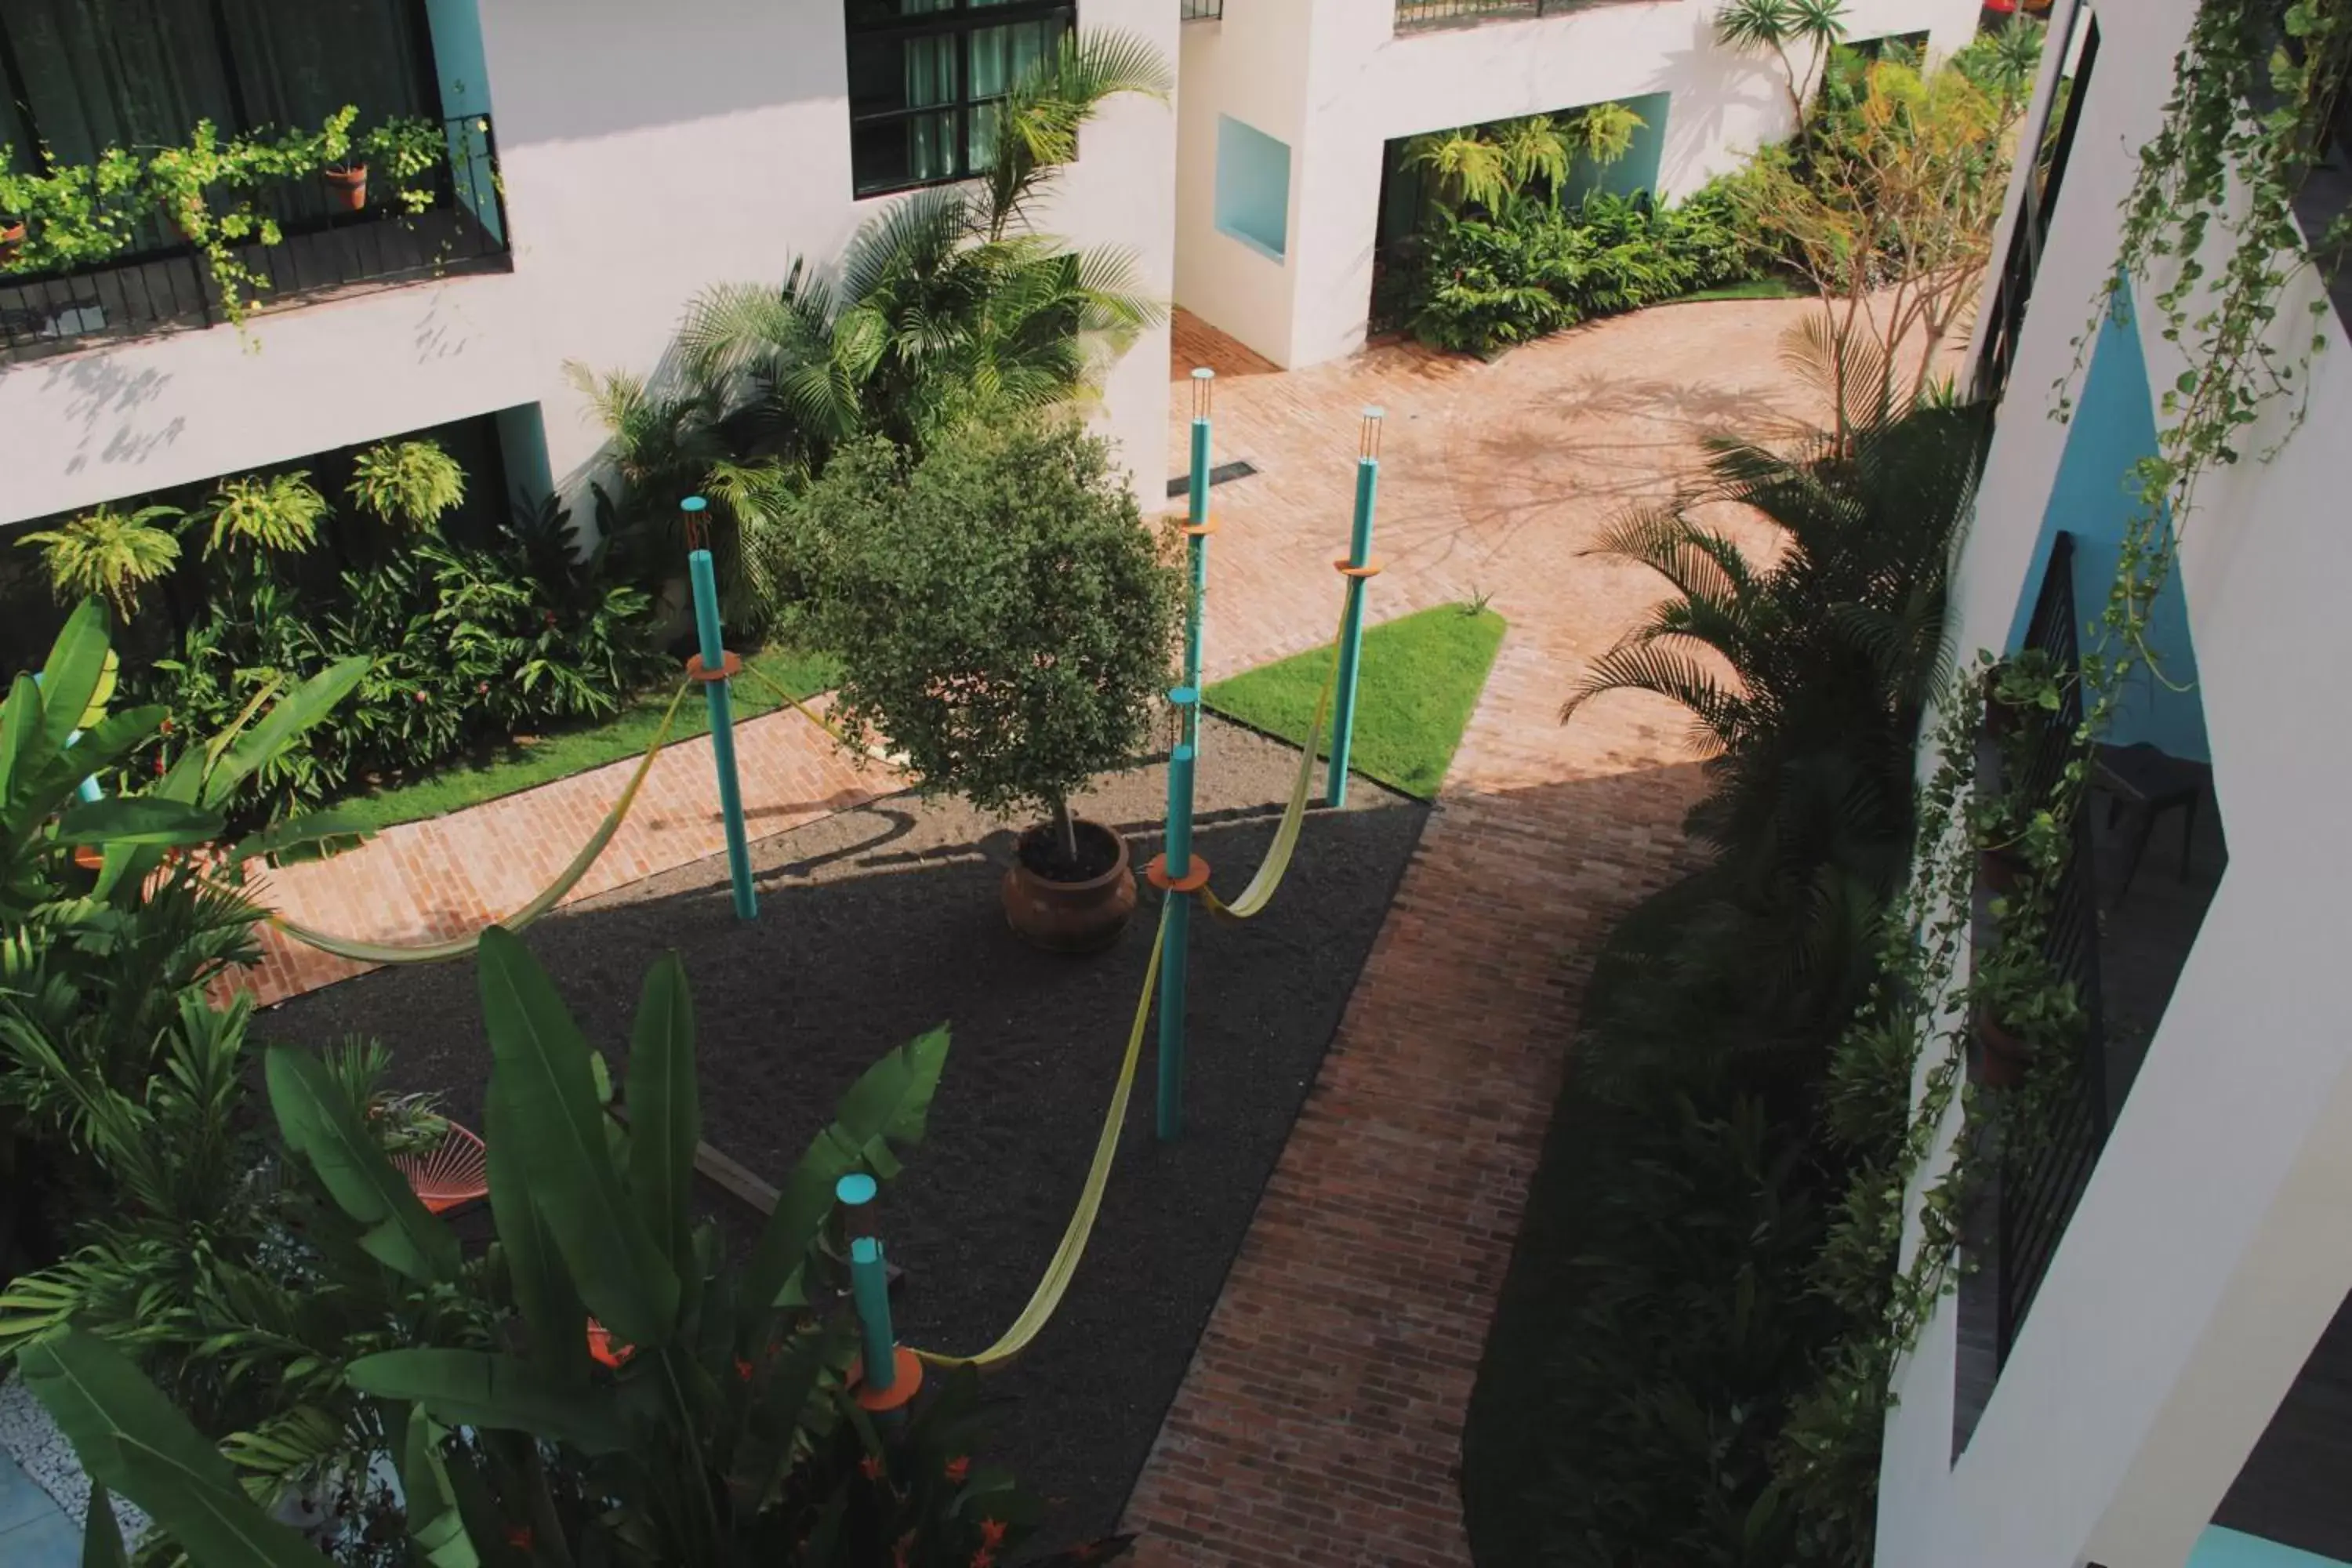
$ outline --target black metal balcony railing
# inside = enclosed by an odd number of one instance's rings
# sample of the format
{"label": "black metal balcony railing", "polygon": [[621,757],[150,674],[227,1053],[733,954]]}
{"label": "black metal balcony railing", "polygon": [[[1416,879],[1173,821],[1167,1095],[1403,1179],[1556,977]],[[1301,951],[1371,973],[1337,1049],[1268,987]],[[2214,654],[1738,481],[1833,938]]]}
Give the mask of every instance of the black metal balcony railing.
{"label": "black metal balcony railing", "polygon": [[1205,20],[1222,20],[1224,0],[1181,0],[1181,19],[1184,21]]}
{"label": "black metal balcony railing", "polygon": [[[2014,1142],[2003,1153],[2000,1173],[1997,1253],[1999,1274],[1998,1356],[2005,1362],[2104,1146],[2112,1122],[2100,966],[2097,887],[2090,810],[2078,797],[2069,826],[2072,847],[2054,892],[2043,951],[2058,978],[2072,986],[2083,1016],[2074,1071],[2032,1140]],[[2003,782],[2031,799],[2046,799],[2073,757],[2082,722],[2078,627],[2073,587],[2073,538],[2059,532],[2027,632],[2026,646],[2047,652],[2061,679],[2063,696],[2056,714],[2024,714],[2031,743],[2022,780]]]}
{"label": "black metal balcony railing", "polygon": [[1620,4],[1625,0],[1395,0],[1395,26],[1400,31],[1561,16],[1606,5]]}
{"label": "black metal balcony railing", "polygon": [[[268,283],[250,303],[256,310],[460,272],[509,268],[508,229],[492,126],[488,115],[467,115],[446,121],[447,161],[433,174],[431,205],[420,214],[406,213],[386,182],[374,183],[366,208],[355,213],[330,213],[320,189],[298,181],[269,194],[264,204],[281,227],[281,243],[239,247],[238,258]],[[148,247],[89,268],[49,275],[0,274],[0,363],[82,349],[104,339],[213,325],[226,319],[220,293],[200,253],[157,223]]]}

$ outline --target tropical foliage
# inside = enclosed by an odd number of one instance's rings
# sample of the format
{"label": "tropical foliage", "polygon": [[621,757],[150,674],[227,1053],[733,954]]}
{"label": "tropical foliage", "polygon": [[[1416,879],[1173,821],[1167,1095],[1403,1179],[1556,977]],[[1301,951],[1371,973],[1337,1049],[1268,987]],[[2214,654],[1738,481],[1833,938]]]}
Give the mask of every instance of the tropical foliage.
{"label": "tropical foliage", "polygon": [[1406,293],[1410,323],[1421,339],[1436,346],[1485,355],[1593,317],[1626,310],[1762,276],[1767,257],[1744,226],[1742,210],[1719,182],[1670,209],[1597,192],[1571,211],[1523,196],[1486,217],[1444,216],[1420,240]]}
{"label": "tropical foliage", "polygon": [[1734,51],[1771,57],[1780,66],[1794,126],[1804,125],[1806,100],[1816,78],[1835,48],[1847,37],[1843,0],[1732,0],[1717,12],[1714,24],[1717,43]]}
{"label": "tropical foliage", "polygon": [[52,587],[59,601],[70,603],[91,597],[103,598],[125,622],[135,615],[142,590],[167,576],[180,560],[181,549],[175,526],[184,515],[176,507],[150,505],[125,510],[102,505],[54,529],[26,531],[16,540],[18,546],[40,548]]}
{"label": "tropical foliage", "polygon": [[[973,1468],[974,1392],[969,1375],[946,1377],[902,1427],[879,1426],[848,1396],[856,1335],[845,1300],[835,1188],[853,1172],[887,1180],[921,1134],[948,1051],[944,1029],[887,1054],[856,1082],[794,1170],[749,1255],[726,1262],[690,1202],[699,1125],[691,1000],[675,954],[648,973],[632,1034],[618,1120],[607,1075],[551,984],[516,938],[496,928],[484,934],[478,968],[493,1065],[485,1118],[494,1244],[477,1258],[417,1198],[388,1158],[389,1103],[372,1090],[382,1053],[269,1048],[263,1071],[277,1136],[255,1165],[216,1163],[205,1191],[162,1197],[189,1210],[207,1195],[247,1227],[190,1260],[194,1289],[124,1291],[152,1265],[124,1251],[113,1223],[68,1265],[17,1284],[5,1342],[102,1485],[139,1501],[195,1566],[323,1563],[314,1547],[257,1509],[291,1489],[344,1493],[344,1510],[311,1534],[342,1561],[637,1564],[967,1564],[1016,1548],[1044,1511],[1001,1470]],[[187,997],[186,1009],[234,1062],[245,1019]],[[232,1101],[250,1076],[225,1070],[211,1080]],[[178,1410],[142,1374],[137,1361],[168,1378]]]}
{"label": "tropical foliage", "polygon": [[366,448],[356,456],[348,492],[352,502],[384,523],[430,530],[465,500],[466,477],[462,467],[436,444],[427,439],[382,443]]}
{"label": "tropical foliage", "polygon": [[875,435],[919,451],[934,433],[976,413],[1083,405],[1098,391],[1104,372],[1140,331],[1164,318],[1164,306],[1140,291],[1135,258],[1117,249],[1077,249],[1030,227],[1030,217],[1061,166],[1075,156],[1078,131],[1114,96],[1166,97],[1173,84],[1165,65],[1147,44],[1114,32],[1069,37],[993,108],[992,161],[979,181],[907,195],[866,222],[829,273],[803,258],[792,262],[780,284],[718,284],[691,305],[668,374],[653,379],[574,370],[612,437],[612,454],[625,488],[618,508],[625,556],[636,548],[675,562],[677,498],[707,494],[730,620],[759,620],[780,606],[780,585],[757,574],[768,552],[736,542],[783,528],[809,483],[842,444]]}
{"label": "tropical foliage", "polygon": [[[1944,675],[1947,561],[1969,509],[1987,426],[1980,410],[1921,405],[1791,444],[1723,443],[1711,453],[1706,481],[1670,505],[1628,516],[1600,548],[1652,570],[1671,591],[1645,622],[1594,663],[1565,712],[1634,689],[1674,701],[1688,713],[1710,786],[1689,823],[1708,855],[1703,868],[1628,915],[1612,936],[1584,1006],[1585,1026],[1465,1436],[1465,1495],[1481,1557],[1586,1564],[1654,1562],[1758,1567],[1850,1563],[1840,1493],[1794,1481],[1811,1469],[1791,1432],[1812,1402],[1826,1357],[1853,1324],[1847,1271],[1825,1271],[1848,1176],[1868,1155],[1851,1130],[1868,1114],[1839,1097],[1838,1042],[1882,973],[1881,920],[1904,886],[1914,832],[1912,764],[1925,706]],[[1731,513],[1769,525],[1771,539],[1745,548],[1706,520]]]}
{"label": "tropical foliage", "polygon": [[1104,443],[1065,417],[976,422],[940,438],[919,462],[878,439],[845,448],[812,491],[805,522],[775,569],[805,596],[804,626],[821,645],[840,649],[841,682],[833,712],[854,738],[902,752],[915,777],[996,812],[1035,810],[1053,815],[1069,835],[1066,798],[1095,775],[1134,759],[1172,680],[1174,643],[1181,602],[1178,572],[1143,521]]}

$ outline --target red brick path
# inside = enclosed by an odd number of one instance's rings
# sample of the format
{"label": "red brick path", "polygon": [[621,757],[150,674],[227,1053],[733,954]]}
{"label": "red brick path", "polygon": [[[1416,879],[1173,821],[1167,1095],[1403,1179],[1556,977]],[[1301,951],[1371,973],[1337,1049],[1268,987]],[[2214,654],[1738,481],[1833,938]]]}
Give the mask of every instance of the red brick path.
{"label": "red brick path", "polygon": [[1470,1562],[1457,1493],[1462,1422],[1596,942],[1619,912],[1669,878],[1685,851],[1678,826],[1697,785],[1675,710],[1643,698],[1612,699],[1562,729],[1556,710],[1579,672],[1658,595],[1645,574],[1581,556],[1602,523],[1631,501],[1658,496],[1696,460],[1698,437],[1804,406],[1779,377],[1773,349],[1795,308],[1772,302],[1671,308],[1585,329],[1483,366],[1395,346],[1303,373],[1275,374],[1190,318],[1178,318],[1178,376],[1200,362],[1217,367],[1215,458],[1248,458],[1263,476],[1219,488],[1210,612],[1211,664],[1224,672],[1328,637],[1331,556],[1345,536],[1360,405],[1387,408],[1374,619],[1486,590],[1512,628],[1464,746],[1129,1505],[1142,1564],[1464,1564]]}
{"label": "red brick path", "polygon": [[[513,911],[554,881],[615,801],[637,763],[632,758],[444,817],[390,828],[352,852],[269,874],[262,900],[291,920],[341,936],[396,944],[438,941],[474,931]],[[747,820],[754,836],[783,831],[897,787],[884,769],[855,766],[803,716],[783,709],[737,726],[737,756]],[[632,812],[570,900],[582,899],[723,850],[709,740],[705,736],[664,748]],[[264,962],[237,978],[264,1005],[361,973],[368,967],[330,956],[263,927]]]}

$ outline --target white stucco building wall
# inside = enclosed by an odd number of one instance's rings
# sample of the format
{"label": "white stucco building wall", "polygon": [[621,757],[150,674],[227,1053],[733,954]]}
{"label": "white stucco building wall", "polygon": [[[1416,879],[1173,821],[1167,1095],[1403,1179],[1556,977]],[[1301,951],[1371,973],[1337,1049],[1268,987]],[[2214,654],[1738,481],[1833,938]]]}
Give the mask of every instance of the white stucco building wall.
{"label": "white stucco building wall", "polygon": [[[829,266],[858,223],[893,198],[853,200],[843,0],[432,0],[436,12],[475,5],[512,244],[512,273],[456,276],[297,305],[253,318],[244,337],[227,326],[111,343],[0,369],[0,525],[499,409],[537,405],[553,480],[576,488],[604,439],[563,372],[566,362],[646,373],[654,370],[689,299],[716,281],[780,281],[795,254]],[[1172,287],[1175,105],[1118,100],[1085,132],[1080,157],[1040,216],[1044,226],[1077,243],[1134,251],[1145,289],[1165,300]],[[1111,375],[1098,416],[1149,506],[1164,498],[1167,328],[1144,334]],[[1179,26],[1174,0],[1084,0],[1081,29],[1118,29],[1148,40],[1175,70]]]}
{"label": "white stucco building wall", "polygon": [[[1365,341],[1384,147],[1392,138],[1652,94],[1672,94],[1658,185],[1667,199],[1688,193],[1790,127],[1784,79],[1775,61],[1725,52],[1712,39],[1717,0],[1641,0],[1593,5],[1543,17],[1494,18],[1398,31],[1391,0],[1228,0],[1224,20],[1186,27],[1177,216],[1176,301],[1285,367],[1309,364],[1350,353]],[[1278,261],[1217,230],[1214,216],[1217,124],[1228,115],[1289,144],[1291,154],[1289,245]],[[1847,36],[1857,40],[1927,31],[1932,52],[1949,53],[1975,35],[1978,0],[1853,0],[1846,8]]]}
{"label": "white stucco building wall", "polygon": [[[1948,1300],[1902,1370],[1884,1458],[1877,1561],[1886,1568],[2173,1568],[2216,1546],[2207,1525],[2352,1283],[2352,996],[2332,979],[2345,963],[2339,890],[2352,869],[2352,836],[2338,808],[2352,742],[2338,717],[2352,628],[2340,605],[2352,545],[2343,523],[2352,413],[2352,346],[2334,311],[2324,314],[2305,426],[2274,459],[2216,472],[2182,523],[2179,563],[2229,864],[2105,1150],[1965,1452],[1952,1454],[1958,1308]],[[2005,646],[2020,600],[2035,589],[2037,542],[2070,429],[2052,417],[2053,399],[2117,254],[2117,208],[2159,115],[2196,0],[2140,0],[2103,8],[2100,48],[1958,574],[1958,652]],[[2138,288],[2137,348],[2159,393],[2187,366],[2147,306],[2162,279]],[[2317,288],[2305,279],[2280,312],[2302,332]],[[2253,453],[2284,433],[2284,407],[2245,445]]]}

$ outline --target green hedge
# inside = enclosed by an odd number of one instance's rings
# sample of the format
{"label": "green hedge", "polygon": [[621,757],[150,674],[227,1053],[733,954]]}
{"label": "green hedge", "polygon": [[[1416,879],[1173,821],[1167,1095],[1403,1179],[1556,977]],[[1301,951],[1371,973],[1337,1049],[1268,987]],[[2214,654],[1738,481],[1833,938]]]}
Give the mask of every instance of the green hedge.
{"label": "green hedge", "polygon": [[1486,355],[1584,321],[1760,278],[1769,270],[1769,254],[1741,222],[1727,182],[1717,181],[1673,208],[1658,208],[1646,200],[1596,193],[1572,210],[1531,198],[1514,200],[1503,212],[1484,217],[1442,216],[1437,228],[1422,237],[1406,293],[1407,320],[1417,335],[1433,346]]}

